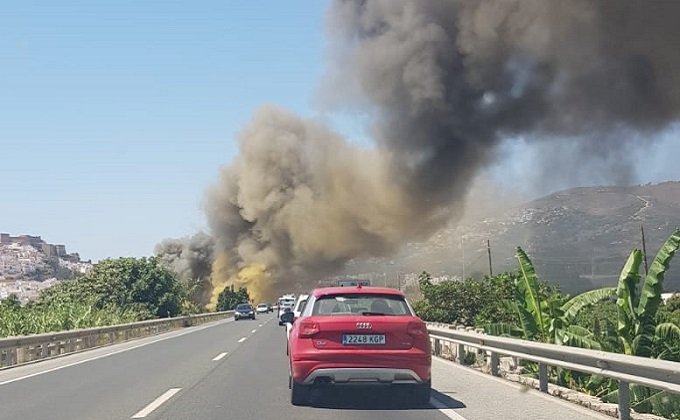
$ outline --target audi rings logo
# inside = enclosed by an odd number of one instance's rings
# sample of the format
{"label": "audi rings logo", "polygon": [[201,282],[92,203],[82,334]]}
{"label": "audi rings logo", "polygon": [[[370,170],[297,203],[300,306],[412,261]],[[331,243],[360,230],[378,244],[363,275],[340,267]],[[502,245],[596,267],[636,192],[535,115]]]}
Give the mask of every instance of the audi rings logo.
{"label": "audi rings logo", "polygon": [[369,322],[360,322],[356,323],[356,328],[359,329],[370,329],[372,328],[372,324]]}

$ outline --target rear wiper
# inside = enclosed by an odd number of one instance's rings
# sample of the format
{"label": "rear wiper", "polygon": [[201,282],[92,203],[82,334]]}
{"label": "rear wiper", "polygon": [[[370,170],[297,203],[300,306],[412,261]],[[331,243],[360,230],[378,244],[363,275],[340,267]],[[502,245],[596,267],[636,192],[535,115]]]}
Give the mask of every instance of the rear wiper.
{"label": "rear wiper", "polygon": [[365,316],[384,316],[389,315],[381,312],[377,312],[365,311],[360,313]]}

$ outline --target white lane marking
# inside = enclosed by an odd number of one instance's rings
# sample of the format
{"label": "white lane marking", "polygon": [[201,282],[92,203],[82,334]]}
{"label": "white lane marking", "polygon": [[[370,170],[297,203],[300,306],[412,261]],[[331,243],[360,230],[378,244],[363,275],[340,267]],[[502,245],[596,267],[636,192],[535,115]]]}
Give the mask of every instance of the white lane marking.
{"label": "white lane marking", "polygon": [[175,394],[181,390],[181,388],[171,388],[148,405],[144,408],[135,414],[131,418],[133,419],[144,418],[159,407],[165,402],[172,398]]}
{"label": "white lane marking", "polygon": [[237,341],[239,342],[237,343],[241,343],[244,342],[247,338],[248,337],[243,337]]}
{"label": "white lane marking", "polygon": [[139,348],[148,345],[189,334],[229,322],[234,322],[231,320],[227,320],[224,322],[219,322],[199,327],[166,337],[161,338],[122,349],[117,350],[71,363],[37,372],[23,376],[0,382],[0,386],[48,373],[96,360],[114,355]]}
{"label": "white lane marking", "polygon": [[253,333],[254,333],[258,330],[254,329],[250,332]]}
{"label": "white lane marking", "polygon": [[263,325],[264,324],[259,324],[258,327],[262,327]]}
{"label": "white lane marking", "polygon": [[225,357],[227,354],[227,352],[224,352],[219,354],[211,360],[215,361],[218,361]]}
{"label": "white lane marking", "polygon": [[434,397],[431,397],[430,404],[436,408],[443,414],[449,418],[455,420],[467,420],[467,419],[454,411],[453,409],[449,408],[443,403],[438,400]]}

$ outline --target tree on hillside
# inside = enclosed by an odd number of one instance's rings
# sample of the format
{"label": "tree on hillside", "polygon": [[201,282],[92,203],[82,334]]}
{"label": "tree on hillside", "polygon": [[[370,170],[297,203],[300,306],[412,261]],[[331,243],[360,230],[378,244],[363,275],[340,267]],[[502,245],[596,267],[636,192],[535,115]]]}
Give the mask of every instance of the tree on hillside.
{"label": "tree on hillside", "polygon": [[113,307],[137,312],[141,318],[176,316],[181,313],[186,297],[185,289],[174,274],[160,265],[157,258],[128,258],[109,259],[102,261],[95,265],[91,271],[76,280],[66,281],[45,291],[35,304],[42,305],[49,305],[55,301],[78,302],[86,301],[90,302],[97,308]]}
{"label": "tree on hillside", "polygon": [[243,287],[238,289],[238,291],[234,291],[232,286],[227,286],[219,295],[217,305],[217,311],[222,311],[233,310],[238,304],[243,303],[247,303],[250,301],[250,297],[246,288]]}

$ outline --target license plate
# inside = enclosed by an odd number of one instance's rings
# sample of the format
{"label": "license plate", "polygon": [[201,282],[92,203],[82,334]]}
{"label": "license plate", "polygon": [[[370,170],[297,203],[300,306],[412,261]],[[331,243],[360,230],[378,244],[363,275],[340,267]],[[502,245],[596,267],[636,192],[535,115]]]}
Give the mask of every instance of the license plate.
{"label": "license plate", "polygon": [[385,345],[385,335],[381,334],[374,334],[370,335],[360,334],[346,334],[342,336],[342,341],[343,345]]}

